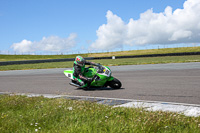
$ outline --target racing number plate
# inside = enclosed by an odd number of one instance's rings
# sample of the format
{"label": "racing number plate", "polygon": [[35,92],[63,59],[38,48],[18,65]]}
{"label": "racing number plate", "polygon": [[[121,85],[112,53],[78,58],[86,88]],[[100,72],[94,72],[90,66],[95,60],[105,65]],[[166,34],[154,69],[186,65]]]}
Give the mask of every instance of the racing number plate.
{"label": "racing number plate", "polygon": [[109,70],[106,70],[105,73],[107,75],[109,75]]}
{"label": "racing number plate", "polygon": [[105,68],[103,71],[104,71],[104,75],[108,76],[109,77],[111,73],[108,69]]}

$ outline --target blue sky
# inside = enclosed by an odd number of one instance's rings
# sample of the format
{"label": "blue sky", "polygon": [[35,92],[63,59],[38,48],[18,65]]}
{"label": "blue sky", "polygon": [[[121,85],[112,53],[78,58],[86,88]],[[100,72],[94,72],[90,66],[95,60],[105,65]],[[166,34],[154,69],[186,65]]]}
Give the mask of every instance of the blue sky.
{"label": "blue sky", "polygon": [[[19,53],[49,52],[60,52],[91,51],[108,50],[112,51],[122,49],[141,49],[147,47],[152,47],[160,45],[175,45],[180,44],[185,45],[198,44],[200,40],[198,39],[200,31],[200,29],[193,26],[196,25],[200,26],[199,19],[192,19],[198,17],[199,17],[197,12],[200,6],[200,0],[153,0],[149,1],[145,0],[83,0],[6,0],[0,0],[0,52],[3,53],[7,51]],[[185,20],[187,17],[190,21],[189,22]],[[192,26],[188,26],[188,24],[194,24]],[[185,8],[183,5],[185,2]],[[191,18],[187,16],[193,16]],[[170,27],[166,29],[165,27]]]}

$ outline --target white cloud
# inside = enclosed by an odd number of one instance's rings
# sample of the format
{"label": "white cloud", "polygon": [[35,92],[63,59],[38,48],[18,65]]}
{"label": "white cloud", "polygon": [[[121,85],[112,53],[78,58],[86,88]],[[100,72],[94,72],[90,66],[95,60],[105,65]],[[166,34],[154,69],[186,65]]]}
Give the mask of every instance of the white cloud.
{"label": "white cloud", "polygon": [[124,39],[123,37],[127,35],[125,35],[126,33],[125,28],[126,28],[125,24],[122,20],[121,18],[116,15],[115,15],[110,11],[108,11],[106,16],[107,18],[107,24],[104,24],[98,28],[97,33],[98,38],[95,43],[92,44],[91,47],[97,49],[110,49],[118,47],[122,47],[122,44]]}
{"label": "white cloud", "polygon": [[190,31],[178,30],[180,31],[175,31],[172,36],[173,37],[169,38],[169,41],[176,41],[183,38],[188,38],[188,39],[192,36],[192,32]]}
{"label": "white cloud", "polygon": [[22,53],[28,52],[41,51],[56,51],[54,52],[61,51],[68,51],[77,44],[76,43],[77,34],[73,33],[71,34],[70,34],[68,38],[61,38],[57,36],[43,37],[42,40],[38,41],[39,42],[35,41],[34,42],[26,40],[22,40],[22,41],[18,43],[14,43],[11,47],[14,51]]}
{"label": "white cloud", "polygon": [[15,43],[10,47],[14,49],[14,51],[25,52],[29,52],[33,50],[32,47],[33,42],[32,44],[32,42],[24,39],[23,41],[22,39],[22,41],[18,43]]}
{"label": "white cloud", "polygon": [[190,43],[199,43],[200,41],[200,0],[186,0],[183,5],[183,9],[177,9],[173,12],[171,7],[167,6],[163,12],[159,13],[154,13],[152,8],[145,12],[140,14],[140,18],[137,20],[131,18],[127,24],[118,16],[114,14],[110,11],[108,11],[106,16],[107,20],[107,24],[102,24],[96,32],[98,37],[96,41],[91,44],[90,49],[102,49],[106,50],[121,47],[124,45],[130,45],[130,46],[134,45],[157,44],[167,44]]}

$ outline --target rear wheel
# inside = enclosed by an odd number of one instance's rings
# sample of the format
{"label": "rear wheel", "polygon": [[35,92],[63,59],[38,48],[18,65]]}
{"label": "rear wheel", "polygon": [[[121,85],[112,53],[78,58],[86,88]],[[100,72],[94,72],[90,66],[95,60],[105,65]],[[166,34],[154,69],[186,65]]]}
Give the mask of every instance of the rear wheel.
{"label": "rear wheel", "polygon": [[108,85],[112,88],[116,89],[120,89],[122,85],[120,81],[118,79],[114,78],[113,80],[108,82]]}

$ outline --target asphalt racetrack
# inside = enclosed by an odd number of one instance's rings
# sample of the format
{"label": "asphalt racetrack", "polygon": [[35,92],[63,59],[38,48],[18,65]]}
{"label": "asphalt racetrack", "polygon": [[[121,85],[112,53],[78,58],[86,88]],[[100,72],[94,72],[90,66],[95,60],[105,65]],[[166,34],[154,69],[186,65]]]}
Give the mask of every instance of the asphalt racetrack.
{"label": "asphalt racetrack", "polygon": [[54,69],[26,70],[8,71],[0,71],[0,92],[25,93],[48,94],[58,94],[78,96],[104,97],[111,98],[132,99],[139,100],[157,101],[172,102],[194,104],[200,104],[200,63],[199,62],[195,63],[180,63],[166,64],[144,65],[113,66],[110,67],[112,71],[112,75],[118,79],[122,82],[122,89],[100,88],[93,88],[89,90],[78,89],[75,87],[69,85],[70,80],[63,74],[63,71],[68,68]]}

